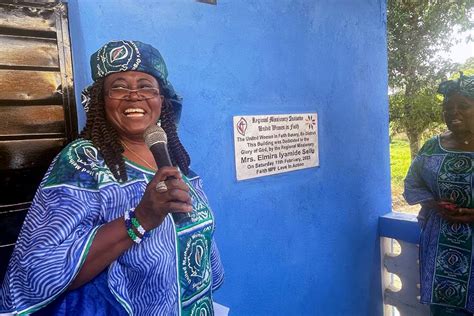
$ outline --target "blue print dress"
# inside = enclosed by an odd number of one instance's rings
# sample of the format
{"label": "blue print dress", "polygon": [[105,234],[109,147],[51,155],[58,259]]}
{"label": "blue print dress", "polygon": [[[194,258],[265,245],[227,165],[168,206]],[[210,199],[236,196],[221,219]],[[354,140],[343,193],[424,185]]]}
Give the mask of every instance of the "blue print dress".
{"label": "blue print dress", "polygon": [[474,275],[472,270],[473,262],[473,224],[450,223],[441,218],[439,214],[425,203],[432,201],[451,201],[461,207],[474,208],[473,191],[474,153],[453,151],[442,148],[439,136],[427,141],[414,160],[405,180],[405,190],[404,195],[408,203],[413,204],[421,203],[422,207],[419,218],[422,229],[420,244],[420,265],[421,303],[462,308],[474,314]]}
{"label": "blue print dress", "polygon": [[68,145],[53,161],[38,190],[24,223],[9,265],[0,294],[0,313],[72,315],[213,315],[212,292],[223,283],[223,272],[218,251],[213,239],[214,225],[213,216],[202,188],[200,178],[195,174],[182,178],[190,188],[194,208],[189,221],[176,225],[169,214],[162,224],[151,232],[151,237],[127,250],[103,272],[87,284],[73,291],[66,291],[82,266],[98,229],[104,224],[122,216],[125,210],[136,206],[140,200],[148,182],[153,178],[153,172],[126,161],[128,180],[125,184],[117,182],[97,150],[88,140],[77,140]]}

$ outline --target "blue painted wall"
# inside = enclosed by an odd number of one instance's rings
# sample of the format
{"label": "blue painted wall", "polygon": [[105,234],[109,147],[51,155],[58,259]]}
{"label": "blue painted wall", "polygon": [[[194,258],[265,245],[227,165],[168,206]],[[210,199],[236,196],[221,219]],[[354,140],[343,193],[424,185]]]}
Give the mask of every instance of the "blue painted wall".
{"label": "blue painted wall", "polygon": [[[150,43],[159,48],[168,64],[170,79],[185,101],[181,127],[181,136],[193,159],[192,167],[202,176],[218,222],[216,236],[226,270],[226,283],[216,294],[216,301],[231,307],[231,315],[381,315],[380,267],[377,234],[377,217],[390,211],[386,42],[385,0],[249,0],[245,1],[219,0],[217,7],[187,0],[69,0],[71,37],[73,47],[75,82],[78,90],[90,83],[89,55],[107,41],[114,39],[135,39]],[[240,182],[235,179],[232,125],[232,115],[319,112],[320,167]]]}

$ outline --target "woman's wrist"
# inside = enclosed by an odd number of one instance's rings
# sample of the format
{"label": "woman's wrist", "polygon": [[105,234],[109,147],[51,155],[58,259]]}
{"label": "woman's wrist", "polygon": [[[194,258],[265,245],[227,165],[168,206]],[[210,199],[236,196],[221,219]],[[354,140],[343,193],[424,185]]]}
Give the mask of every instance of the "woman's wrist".
{"label": "woman's wrist", "polygon": [[149,231],[157,227],[163,222],[164,218],[164,216],[157,215],[151,212],[147,211],[139,205],[134,209],[134,215],[137,220],[141,225],[145,231]]}
{"label": "woman's wrist", "polygon": [[149,236],[140,224],[134,215],[134,210],[133,208],[124,212],[124,218],[125,226],[128,235],[134,243],[139,244],[141,243],[141,241]]}

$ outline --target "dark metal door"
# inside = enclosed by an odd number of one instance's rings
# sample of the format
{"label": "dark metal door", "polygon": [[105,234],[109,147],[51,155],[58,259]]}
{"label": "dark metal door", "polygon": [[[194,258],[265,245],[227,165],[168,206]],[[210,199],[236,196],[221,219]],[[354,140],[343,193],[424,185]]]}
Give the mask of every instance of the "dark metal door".
{"label": "dark metal door", "polygon": [[4,273],[23,221],[38,185],[50,162],[66,143],[77,137],[77,123],[72,84],[72,69],[66,4],[56,1],[40,0],[20,1],[0,1],[0,283],[3,278]]}

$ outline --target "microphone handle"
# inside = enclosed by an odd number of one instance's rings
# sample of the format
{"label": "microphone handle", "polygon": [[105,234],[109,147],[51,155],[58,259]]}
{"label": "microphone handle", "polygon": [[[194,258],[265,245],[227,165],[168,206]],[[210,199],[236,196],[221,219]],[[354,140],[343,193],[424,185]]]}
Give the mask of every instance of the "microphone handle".
{"label": "microphone handle", "polygon": [[158,168],[160,168],[168,166],[172,166],[172,163],[168,152],[166,143],[162,142],[157,142],[150,147],[150,149],[153,155]]}
{"label": "microphone handle", "polygon": [[[169,166],[173,166],[168,152],[167,145],[165,142],[158,142],[149,147],[153,155],[158,168]],[[187,221],[191,219],[190,213],[178,212],[172,212],[172,216],[176,224],[180,224]],[[168,178],[174,178],[173,176]]]}

